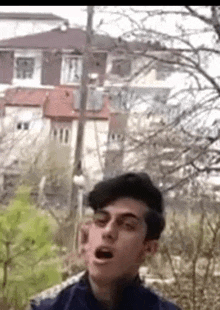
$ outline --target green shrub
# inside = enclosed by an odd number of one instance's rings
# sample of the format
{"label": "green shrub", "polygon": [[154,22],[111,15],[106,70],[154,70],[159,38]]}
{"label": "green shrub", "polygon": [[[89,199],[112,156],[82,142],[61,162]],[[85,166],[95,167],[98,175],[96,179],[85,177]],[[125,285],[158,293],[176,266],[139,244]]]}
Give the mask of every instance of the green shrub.
{"label": "green shrub", "polygon": [[61,277],[59,269],[59,261],[55,260],[57,253],[57,247],[53,244],[50,223],[47,217],[41,214],[39,210],[32,205],[30,199],[30,188],[22,186],[18,190],[15,197],[6,210],[0,212],[0,287],[1,285],[0,296],[1,300],[3,300],[9,305],[17,309],[21,309],[27,302],[29,297],[34,294],[61,281]]}

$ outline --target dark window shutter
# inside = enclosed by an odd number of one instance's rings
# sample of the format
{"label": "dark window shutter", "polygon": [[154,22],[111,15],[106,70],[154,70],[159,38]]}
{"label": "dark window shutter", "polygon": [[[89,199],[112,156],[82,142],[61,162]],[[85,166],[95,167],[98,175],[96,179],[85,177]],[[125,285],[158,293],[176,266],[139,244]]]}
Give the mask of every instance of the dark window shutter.
{"label": "dark window shutter", "polygon": [[129,75],[131,71],[131,60],[129,59],[114,59],[112,63],[112,68],[111,73],[119,76],[122,77]]}
{"label": "dark window shutter", "polygon": [[0,83],[2,83],[11,84],[12,82],[13,77],[14,61],[14,52],[12,51],[4,51],[0,52]]}
{"label": "dark window shutter", "polygon": [[60,83],[61,65],[62,57],[61,53],[57,52],[56,53],[50,52],[43,52],[42,72],[42,84],[45,85],[59,85]]}

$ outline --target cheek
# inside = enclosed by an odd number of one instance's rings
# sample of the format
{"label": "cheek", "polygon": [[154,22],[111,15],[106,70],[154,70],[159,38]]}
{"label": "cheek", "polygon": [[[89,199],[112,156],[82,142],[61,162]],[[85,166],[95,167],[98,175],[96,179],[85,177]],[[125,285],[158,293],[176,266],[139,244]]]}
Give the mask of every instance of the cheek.
{"label": "cheek", "polygon": [[101,239],[101,232],[99,231],[100,230],[94,227],[91,227],[89,234],[89,236],[88,241],[90,245],[94,245],[98,243]]}
{"label": "cheek", "polygon": [[87,247],[87,258],[92,257],[96,248],[100,245],[102,241],[101,236],[101,234],[99,230],[93,227],[91,227],[90,231],[89,231]]}
{"label": "cheek", "polygon": [[142,239],[139,234],[137,236],[133,236],[125,235],[123,239],[123,235],[118,245],[118,249],[121,251],[122,255],[126,256],[127,259],[137,257],[139,256],[140,252],[143,252],[144,248],[143,240]]}

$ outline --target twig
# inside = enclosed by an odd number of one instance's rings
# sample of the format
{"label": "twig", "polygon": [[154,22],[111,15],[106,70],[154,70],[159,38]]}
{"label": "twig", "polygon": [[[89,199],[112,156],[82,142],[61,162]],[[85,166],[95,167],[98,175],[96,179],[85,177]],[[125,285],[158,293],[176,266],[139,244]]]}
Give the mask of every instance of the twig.
{"label": "twig", "polygon": [[177,273],[173,264],[172,258],[170,254],[169,250],[167,246],[165,246],[165,252],[168,258],[172,271],[174,277],[177,284],[177,285],[179,292],[183,291],[181,290],[181,286],[179,278],[179,275]]}

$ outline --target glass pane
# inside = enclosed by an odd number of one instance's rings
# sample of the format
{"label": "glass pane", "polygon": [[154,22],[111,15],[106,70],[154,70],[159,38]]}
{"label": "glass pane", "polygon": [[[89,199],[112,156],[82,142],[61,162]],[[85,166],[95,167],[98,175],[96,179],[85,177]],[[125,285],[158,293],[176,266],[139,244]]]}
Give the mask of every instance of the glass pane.
{"label": "glass pane", "polygon": [[65,143],[68,143],[69,136],[69,132],[67,128],[65,131]]}
{"label": "glass pane", "polygon": [[60,132],[60,141],[62,144],[63,138],[63,129],[61,127]]}
{"label": "glass pane", "polygon": [[28,78],[29,79],[33,77],[34,68],[35,60],[34,58],[24,58],[18,57],[16,60],[16,77],[19,79],[24,79]]}
{"label": "glass pane", "polygon": [[24,130],[28,130],[29,128],[29,123],[28,122],[24,122],[23,125]]}
{"label": "glass pane", "polygon": [[82,59],[78,57],[70,57],[66,59],[66,65],[65,72],[66,70],[65,76],[66,74],[66,83],[76,82],[80,82],[79,81],[81,77],[82,71]]}

